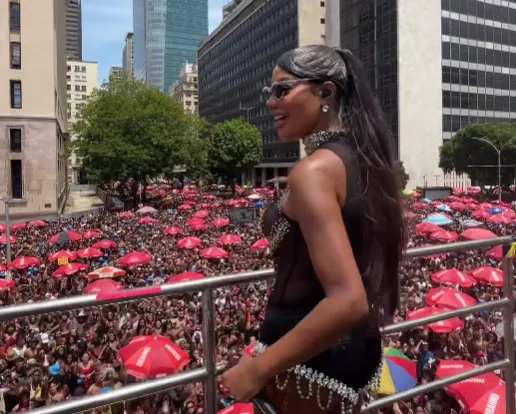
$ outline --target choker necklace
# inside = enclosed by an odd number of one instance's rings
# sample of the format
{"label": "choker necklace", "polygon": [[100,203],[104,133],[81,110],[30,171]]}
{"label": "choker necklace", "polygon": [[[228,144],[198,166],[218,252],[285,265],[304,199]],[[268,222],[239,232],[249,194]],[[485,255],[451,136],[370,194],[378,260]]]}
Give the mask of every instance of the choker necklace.
{"label": "choker necklace", "polygon": [[321,131],[310,135],[302,139],[306,154],[309,155],[316,151],[320,146],[328,142],[343,141],[345,140],[345,135],[344,131]]}

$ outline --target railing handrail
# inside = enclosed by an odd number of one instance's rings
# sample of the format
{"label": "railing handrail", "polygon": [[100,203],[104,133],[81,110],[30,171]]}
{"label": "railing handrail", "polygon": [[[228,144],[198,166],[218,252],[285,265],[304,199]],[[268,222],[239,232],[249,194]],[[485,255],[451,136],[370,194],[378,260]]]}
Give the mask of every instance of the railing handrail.
{"label": "railing handrail", "polygon": [[[141,397],[192,382],[204,381],[204,396],[206,404],[206,414],[216,414],[216,375],[221,373],[224,368],[215,364],[214,343],[215,345],[214,313],[212,289],[237,284],[264,280],[274,276],[273,268],[259,271],[248,272],[174,284],[128,290],[109,295],[104,294],[79,296],[29,304],[16,305],[0,308],[0,322],[50,312],[56,312],[131,301],[147,298],[199,291],[203,291],[203,332],[205,347],[203,358],[203,368],[126,386],[111,392],[68,401],[29,411],[33,414],[70,414]],[[507,406],[507,414],[515,414],[514,383],[514,343],[513,310],[514,298],[512,292],[513,281],[512,274],[512,258],[503,258],[504,280],[504,298],[502,299],[415,320],[402,322],[382,329],[384,334],[400,331],[466,314],[500,307],[504,307],[504,326],[505,354],[507,359],[479,367],[469,371],[416,387],[404,392],[376,400],[363,408],[362,412],[383,407],[400,400],[410,398],[474,376],[499,369],[505,369],[507,386],[506,398]],[[406,252],[405,258],[412,258],[456,251],[510,244],[515,240],[511,235],[488,240],[462,242],[412,249]]]}

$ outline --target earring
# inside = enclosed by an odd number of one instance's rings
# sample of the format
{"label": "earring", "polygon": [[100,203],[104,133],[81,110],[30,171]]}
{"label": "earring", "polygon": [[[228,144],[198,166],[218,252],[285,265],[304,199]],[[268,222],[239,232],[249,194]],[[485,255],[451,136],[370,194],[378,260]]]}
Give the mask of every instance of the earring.
{"label": "earring", "polygon": [[322,112],[327,113],[329,112],[329,106],[327,105],[323,105],[322,108]]}

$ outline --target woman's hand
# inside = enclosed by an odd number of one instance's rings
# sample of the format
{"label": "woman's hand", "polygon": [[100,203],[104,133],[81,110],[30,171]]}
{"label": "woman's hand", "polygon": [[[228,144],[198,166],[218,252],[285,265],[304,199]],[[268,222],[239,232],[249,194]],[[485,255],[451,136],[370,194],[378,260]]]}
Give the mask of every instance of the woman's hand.
{"label": "woman's hand", "polygon": [[243,402],[248,402],[260,392],[267,383],[268,379],[259,369],[255,359],[245,354],[244,354],[237,365],[223,374],[222,379],[223,385],[229,390],[229,394],[238,401]]}

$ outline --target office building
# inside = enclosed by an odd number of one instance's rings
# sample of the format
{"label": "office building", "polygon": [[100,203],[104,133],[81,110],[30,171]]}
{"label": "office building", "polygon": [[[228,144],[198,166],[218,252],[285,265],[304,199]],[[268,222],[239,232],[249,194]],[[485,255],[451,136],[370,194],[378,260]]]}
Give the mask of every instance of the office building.
{"label": "office building", "polygon": [[[2,48],[7,53],[0,63],[0,96],[4,97],[0,102],[0,196],[12,198],[10,213],[14,216],[30,216],[60,213],[66,200],[67,192],[65,145],[68,130],[66,112],[66,24],[67,2],[62,0],[18,0],[0,2],[0,38],[3,43]],[[0,215],[4,215],[4,205],[0,202]]]}
{"label": "office building", "polygon": [[169,89],[169,95],[182,104],[186,113],[198,113],[198,72],[196,64],[188,63],[184,63],[180,70],[179,80],[174,83]]}
{"label": "office building", "polygon": [[68,59],[82,60],[82,9],[81,0],[68,0],[68,5],[66,17],[66,33],[67,53]]}
{"label": "office building", "polygon": [[340,0],[340,26],[342,46],[349,48],[363,61],[367,72],[374,85],[391,127],[397,138],[398,154],[410,177],[409,186],[424,185],[467,185],[468,179],[445,174],[438,167],[440,146],[460,129],[472,123],[488,123],[515,122],[516,118],[516,61],[516,5],[515,1],[451,0],[433,1],[423,0]]}
{"label": "office building", "polygon": [[184,62],[193,62],[197,60],[198,47],[208,34],[208,0],[133,0],[134,57],[134,68],[135,78],[143,80],[165,93],[168,92],[170,86],[179,80],[180,69]]}
{"label": "office building", "polygon": [[[67,104],[68,108],[67,115],[68,123],[70,127],[80,118],[80,111],[95,88],[98,88],[98,77],[99,75],[97,62],[79,61],[68,60],[67,65]],[[81,170],[81,165],[80,160],[73,152],[69,158],[68,179],[70,183],[84,183],[86,179]],[[74,137],[73,132],[70,137],[73,143]]]}
{"label": "office building", "polygon": [[121,79],[122,75],[123,77],[124,72],[123,68],[118,66],[111,66],[109,72],[109,82],[111,82],[115,80]]}
{"label": "office building", "polygon": [[223,15],[223,19],[224,19],[239,5],[242,0],[231,0],[223,6],[223,11],[222,9]]}
{"label": "office building", "polygon": [[127,75],[129,79],[134,79],[134,48],[133,33],[127,33],[125,43],[123,51],[123,64],[122,66],[123,70]]}
{"label": "office building", "polygon": [[323,44],[325,40],[325,2],[310,0],[242,0],[200,46],[198,66],[199,76],[199,113],[209,121],[215,123],[242,116],[258,127],[263,137],[263,161],[242,180],[262,184],[274,177],[287,175],[288,171],[303,155],[303,151],[299,143],[280,143],[275,130],[272,117],[267,109],[261,92],[263,87],[270,84],[271,74],[277,60],[281,54],[295,47],[312,44]]}

